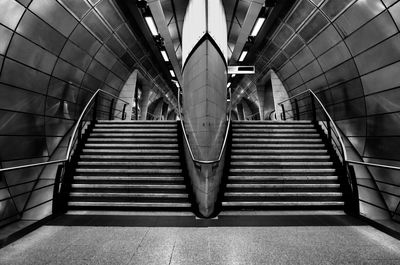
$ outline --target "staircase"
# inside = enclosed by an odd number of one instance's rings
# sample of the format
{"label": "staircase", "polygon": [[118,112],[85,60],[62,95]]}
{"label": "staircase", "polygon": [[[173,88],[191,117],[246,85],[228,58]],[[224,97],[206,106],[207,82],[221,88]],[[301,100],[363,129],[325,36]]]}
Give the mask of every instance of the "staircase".
{"label": "staircase", "polygon": [[330,209],[341,210],[344,206],[344,202],[337,173],[327,149],[314,124],[309,121],[268,122],[264,121],[234,121],[232,125],[232,144],[230,169],[222,203],[222,210],[292,209],[319,209],[323,210]]}
{"label": "staircase", "polygon": [[179,155],[177,129],[177,121],[98,121],[91,132],[80,156],[69,194],[68,210],[153,211],[191,211],[191,206],[183,177]]}

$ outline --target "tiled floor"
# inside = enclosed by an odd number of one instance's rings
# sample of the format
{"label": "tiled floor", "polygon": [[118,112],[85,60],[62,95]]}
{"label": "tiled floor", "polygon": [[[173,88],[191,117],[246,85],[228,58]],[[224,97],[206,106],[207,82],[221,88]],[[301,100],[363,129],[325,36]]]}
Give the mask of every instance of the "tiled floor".
{"label": "tiled floor", "polygon": [[[255,226],[249,224],[267,220],[274,217],[248,217],[247,226],[243,216],[236,227],[233,221],[238,218],[226,216],[218,219],[205,222],[198,221],[191,217],[178,225],[174,225],[172,218],[166,222],[158,221],[156,226],[145,225],[135,222],[128,226],[129,221],[113,226],[106,222],[99,223],[95,217],[89,221],[76,219],[71,221],[65,218],[42,227],[0,250],[0,264],[121,264],[202,264],[352,264],[400,264],[400,241],[393,238],[371,227],[347,217],[333,217],[331,224],[327,218],[313,217],[314,221],[293,216],[285,217],[281,226],[268,224]],[[287,222],[291,218],[299,221]]]}

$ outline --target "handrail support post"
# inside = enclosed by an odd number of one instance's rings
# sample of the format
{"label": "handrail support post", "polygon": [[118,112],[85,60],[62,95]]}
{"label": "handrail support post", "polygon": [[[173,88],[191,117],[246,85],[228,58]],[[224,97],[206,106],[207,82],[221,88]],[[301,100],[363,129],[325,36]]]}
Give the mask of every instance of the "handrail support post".
{"label": "handrail support post", "polygon": [[127,104],[124,104],[123,107],[122,114],[120,115],[122,115],[121,119],[124,120],[126,119],[126,108]]}
{"label": "handrail support post", "polygon": [[286,120],[286,118],[285,109],[283,104],[279,105],[281,106],[282,112],[282,120]]}
{"label": "handrail support post", "polygon": [[314,99],[313,94],[310,93],[311,102],[312,112],[312,119],[315,124],[317,121],[316,112],[316,108]]}
{"label": "handrail support post", "polygon": [[98,94],[96,94],[94,102],[93,112],[93,116],[92,118],[93,122],[95,122],[97,118],[97,114],[98,98]]}
{"label": "handrail support post", "polygon": [[327,128],[328,132],[328,136],[329,142],[332,142],[332,136],[331,127],[331,123],[329,117],[326,115]]}
{"label": "handrail support post", "polygon": [[298,102],[297,98],[295,98],[295,103],[296,117],[297,120],[300,120],[300,116]]}
{"label": "handrail support post", "polygon": [[114,97],[111,101],[110,105],[109,116],[109,120],[112,120],[112,115],[114,103]]}

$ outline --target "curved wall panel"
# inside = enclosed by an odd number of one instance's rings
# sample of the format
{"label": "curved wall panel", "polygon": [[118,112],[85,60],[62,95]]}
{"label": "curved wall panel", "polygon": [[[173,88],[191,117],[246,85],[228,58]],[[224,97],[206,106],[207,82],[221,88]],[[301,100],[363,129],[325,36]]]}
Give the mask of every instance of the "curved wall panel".
{"label": "curved wall panel", "polygon": [[[400,98],[400,48],[399,44],[400,2],[384,0],[348,0],[344,1],[330,0],[321,1],[309,0],[298,0],[276,29],[269,39],[256,62],[257,72],[264,73],[270,69],[274,69],[283,82],[290,96],[309,89],[315,91],[325,104],[343,132],[365,161],[382,161],[386,164],[396,165],[400,164]],[[378,170],[371,170],[390,210],[394,211],[399,201],[400,192],[397,186],[383,184],[388,182],[399,185],[400,181],[389,174],[377,174]]]}
{"label": "curved wall panel", "polygon": [[[116,6],[113,0],[90,1],[86,0],[0,0],[0,159],[2,167],[45,161],[55,156],[62,158],[66,150],[55,152],[61,141],[68,132],[94,91],[100,88],[118,96],[122,87],[134,68],[139,68],[150,80],[154,80],[166,89],[165,80],[149,73],[156,72],[153,64]],[[32,205],[49,206],[47,202],[52,196],[51,192],[44,192],[51,189],[39,190],[36,195],[29,192],[49,178],[54,178],[54,171],[38,168],[7,173],[1,176],[0,187],[20,184],[12,187],[0,189],[0,225],[20,217]],[[105,110],[110,102],[106,100],[101,103]],[[10,199],[10,195],[15,196],[14,200]]]}

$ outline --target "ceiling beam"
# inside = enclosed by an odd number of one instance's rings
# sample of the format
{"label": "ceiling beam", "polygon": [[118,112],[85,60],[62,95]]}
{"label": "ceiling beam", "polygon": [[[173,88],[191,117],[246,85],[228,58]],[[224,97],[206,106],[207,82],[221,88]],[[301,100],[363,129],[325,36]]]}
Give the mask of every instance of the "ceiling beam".
{"label": "ceiling beam", "polygon": [[245,17],[244,22],[242,26],[232,54],[229,65],[230,64],[235,64],[238,60],[241,53],[246,43],[257,18],[265,1],[266,0],[252,0],[250,4]]}
{"label": "ceiling beam", "polygon": [[178,60],[176,54],[170,33],[167,24],[165,17],[160,0],[148,0],[147,2],[152,14],[160,35],[164,40],[164,45],[177,79],[182,86],[182,79],[181,68]]}

